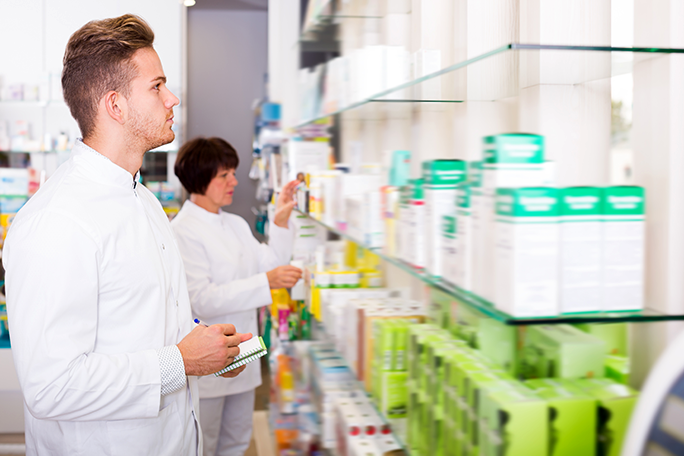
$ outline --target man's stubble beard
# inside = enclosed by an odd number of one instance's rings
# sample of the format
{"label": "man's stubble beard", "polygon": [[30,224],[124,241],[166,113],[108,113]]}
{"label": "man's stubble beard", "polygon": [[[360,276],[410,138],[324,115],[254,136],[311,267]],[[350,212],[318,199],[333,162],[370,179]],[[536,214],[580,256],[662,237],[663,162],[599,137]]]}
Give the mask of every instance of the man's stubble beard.
{"label": "man's stubble beard", "polygon": [[131,107],[132,119],[128,131],[131,142],[142,149],[146,152],[171,142],[175,139],[175,134],[171,128],[164,130],[160,133],[154,121],[148,117],[143,116],[137,109]]}

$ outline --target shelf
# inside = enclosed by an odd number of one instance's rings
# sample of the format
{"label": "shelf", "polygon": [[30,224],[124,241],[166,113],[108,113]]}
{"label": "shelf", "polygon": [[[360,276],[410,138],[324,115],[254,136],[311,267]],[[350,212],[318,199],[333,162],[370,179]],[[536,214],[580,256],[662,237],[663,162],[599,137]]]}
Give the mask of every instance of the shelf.
{"label": "shelf", "polygon": [[324,110],[320,115],[301,122],[298,127],[314,122],[322,118],[352,110],[373,102],[448,103],[471,101],[494,101],[515,96],[525,89],[541,85],[577,85],[631,73],[640,65],[657,58],[672,56],[684,60],[684,48],[664,48],[550,45],[510,43],[490,51],[445,67],[436,71],[350,102],[332,109]]}
{"label": "shelf", "polygon": [[300,214],[305,215],[312,221],[343,238],[349,240],[374,253],[387,262],[401,269],[426,284],[447,294],[460,304],[470,307],[493,319],[508,325],[536,325],[540,324],[585,323],[659,322],[677,320],[684,320],[684,314],[667,314],[651,308],[646,308],[639,311],[600,312],[566,314],[544,317],[514,317],[498,310],[492,304],[476,295],[444,281],[431,276],[425,272],[414,267],[397,258],[388,255],[379,248],[368,248],[360,241],[351,237],[343,231],[327,225],[303,212],[296,210]]}

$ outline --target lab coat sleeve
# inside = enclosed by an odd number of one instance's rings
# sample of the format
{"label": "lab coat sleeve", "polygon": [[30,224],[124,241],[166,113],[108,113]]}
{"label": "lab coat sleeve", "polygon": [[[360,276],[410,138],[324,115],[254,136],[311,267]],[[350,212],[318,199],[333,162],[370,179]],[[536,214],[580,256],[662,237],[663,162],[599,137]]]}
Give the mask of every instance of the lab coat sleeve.
{"label": "lab coat sleeve", "polygon": [[[158,416],[160,403],[160,368],[156,352],[152,349],[129,353],[107,354],[95,352],[98,322],[98,281],[104,259],[95,234],[66,215],[43,211],[12,226],[3,251],[3,260],[6,271],[6,293],[12,346],[16,368],[27,407],[31,414],[37,419],[79,421],[139,419]],[[127,327],[121,327],[121,337],[134,337]]]}
{"label": "lab coat sleeve", "polygon": [[193,313],[196,317],[209,321],[216,317],[230,313],[254,309],[270,304],[272,300],[266,272],[259,273],[244,279],[238,279],[223,283],[217,278],[212,277],[211,265],[207,249],[213,248],[209,240],[205,240],[202,235],[192,230],[172,225],[185,268],[189,295]]}

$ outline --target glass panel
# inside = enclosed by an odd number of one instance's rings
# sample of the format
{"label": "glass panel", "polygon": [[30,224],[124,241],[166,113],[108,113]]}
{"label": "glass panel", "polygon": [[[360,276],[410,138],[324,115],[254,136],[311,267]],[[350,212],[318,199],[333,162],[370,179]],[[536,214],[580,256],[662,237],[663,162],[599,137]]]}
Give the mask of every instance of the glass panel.
{"label": "glass panel", "polygon": [[[684,320],[684,314],[666,314],[648,307],[639,311],[599,312],[567,314],[545,317],[531,317],[519,318],[513,317],[496,309],[491,303],[470,292],[461,289],[451,284],[435,278],[397,258],[385,254],[381,249],[369,248],[369,250],[378,255],[387,262],[417,278],[426,284],[447,293],[460,304],[466,305],[479,311],[483,314],[503,323],[511,325],[526,325],[560,323],[590,323],[649,322],[676,320]],[[308,217],[313,221],[341,237],[356,243],[360,246],[365,247],[360,241],[349,236],[346,232],[324,224],[316,219]]]}
{"label": "glass panel", "polygon": [[[299,126],[312,122],[323,116],[356,109],[369,103],[455,103],[467,101],[495,101],[519,95],[523,89],[540,85],[578,85],[631,73],[635,69],[656,59],[671,58],[684,59],[684,49],[658,48],[626,48],[534,45],[513,43],[430,72],[441,60],[427,51],[411,56],[397,47],[371,46],[346,53],[346,57],[329,62],[312,91],[304,91],[309,100],[320,100],[318,104],[314,101],[302,113],[302,121]],[[413,75],[408,74],[409,60],[413,62]]]}

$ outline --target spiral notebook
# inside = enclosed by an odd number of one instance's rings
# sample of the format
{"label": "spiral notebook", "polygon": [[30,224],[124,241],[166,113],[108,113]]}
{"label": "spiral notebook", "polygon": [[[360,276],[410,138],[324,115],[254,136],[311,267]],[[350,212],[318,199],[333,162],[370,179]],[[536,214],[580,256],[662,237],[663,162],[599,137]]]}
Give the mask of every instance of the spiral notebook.
{"label": "spiral notebook", "polygon": [[225,373],[240,367],[253,361],[267,354],[267,350],[262,338],[258,336],[237,345],[240,349],[240,354],[236,357],[232,363],[214,374],[216,376],[220,376]]}

